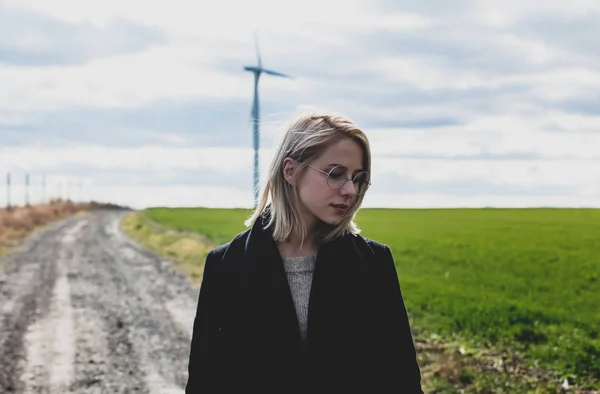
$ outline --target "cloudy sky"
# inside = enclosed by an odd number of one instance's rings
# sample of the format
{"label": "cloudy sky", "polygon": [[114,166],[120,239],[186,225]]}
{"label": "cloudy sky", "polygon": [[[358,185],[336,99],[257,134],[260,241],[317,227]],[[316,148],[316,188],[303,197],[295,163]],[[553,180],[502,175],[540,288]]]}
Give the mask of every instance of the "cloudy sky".
{"label": "cloudy sky", "polygon": [[[25,202],[25,173],[30,173],[30,202],[59,195],[113,202],[139,208],[150,206],[253,206],[250,114],[253,78],[242,66],[256,64],[253,33],[257,33],[264,66],[292,75],[296,78],[261,77],[261,170],[263,175],[286,122],[299,108],[312,107],[346,114],[364,129],[372,142],[373,164],[372,187],[365,199],[365,206],[409,207],[600,206],[600,3],[596,0],[492,1],[306,0],[295,2],[221,0],[217,2],[117,0],[0,0],[0,205],[6,204],[5,172],[12,173],[11,203]],[[46,174],[45,194],[40,183]]]}

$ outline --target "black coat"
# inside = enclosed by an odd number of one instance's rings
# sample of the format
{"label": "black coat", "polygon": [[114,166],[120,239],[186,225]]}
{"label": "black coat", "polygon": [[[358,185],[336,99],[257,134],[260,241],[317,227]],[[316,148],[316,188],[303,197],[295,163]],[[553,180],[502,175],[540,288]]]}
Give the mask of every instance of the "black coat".
{"label": "black coat", "polygon": [[317,254],[308,310],[308,352],[302,345],[293,301],[280,255],[270,231],[263,229],[260,218],[252,228],[241,233],[230,242],[214,249],[207,255],[194,324],[189,363],[189,378],[185,393],[266,393],[317,392],[340,393],[356,392],[369,393],[393,392],[398,393],[422,393],[420,371],[407,315],[391,251],[387,246],[366,238],[349,234],[322,245]]}

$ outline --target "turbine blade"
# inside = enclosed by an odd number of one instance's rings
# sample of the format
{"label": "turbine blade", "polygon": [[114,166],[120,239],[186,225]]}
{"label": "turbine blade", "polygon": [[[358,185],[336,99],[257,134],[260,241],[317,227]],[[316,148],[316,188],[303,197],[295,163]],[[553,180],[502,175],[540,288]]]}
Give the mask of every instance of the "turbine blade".
{"label": "turbine blade", "polygon": [[293,77],[282,73],[271,70],[265,69],[261,70],[265,73],[270,75],[284,77],[289,78],[293,78]]}
{"label": "turbine blade", "polygon": [[254,32],[254,37],[256,54],[257,54],[258,67],[261,68],[262,63],[261,59],[259,46],[258,42],[258,38],[256,32]]}

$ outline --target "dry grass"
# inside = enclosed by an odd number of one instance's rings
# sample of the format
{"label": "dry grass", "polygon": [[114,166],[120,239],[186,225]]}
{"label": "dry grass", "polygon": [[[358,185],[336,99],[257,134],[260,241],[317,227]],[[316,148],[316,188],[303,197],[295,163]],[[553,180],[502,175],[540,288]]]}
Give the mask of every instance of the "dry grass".
{"label": "dry grass", "polygon": [[56,220],[61,219],[84,212],[96,209],[109,208],[122,208],[115,205],[95,202],[75,202],[68,200],[53,200],[46,204],[19,206],[0,209],[0,254],[8,248],[16,245],[18,241],[40,228]]}
{"label": "dry grass", "polygon": [[176,231],[158,224],[150,219],[140,211],[133,211],[124,217],[121,223],[121,229],[133,239],[143,246],[161,255],[165,256],[171,260],[176,268],[187,275],[190,279],[193,285],[199,286],[202,278],[203,265],[207,253],[216,246],[213,242],[201,235],[188,232]]}

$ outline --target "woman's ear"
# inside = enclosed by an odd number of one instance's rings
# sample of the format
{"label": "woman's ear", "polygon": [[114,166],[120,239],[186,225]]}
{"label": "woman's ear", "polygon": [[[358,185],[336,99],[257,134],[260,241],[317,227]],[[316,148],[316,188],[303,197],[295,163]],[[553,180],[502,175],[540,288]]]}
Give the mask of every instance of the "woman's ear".
{"label": "woman's ear", "polygon": [[282,165],[283,169],[283,174],[285,179],[289,184],[294,185],[295,185],[295,172],[297,167],[296,166],[296,162],[293,158],[288,157],[286,158],[285,158]]}

